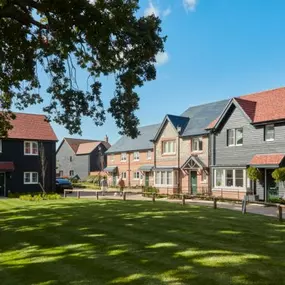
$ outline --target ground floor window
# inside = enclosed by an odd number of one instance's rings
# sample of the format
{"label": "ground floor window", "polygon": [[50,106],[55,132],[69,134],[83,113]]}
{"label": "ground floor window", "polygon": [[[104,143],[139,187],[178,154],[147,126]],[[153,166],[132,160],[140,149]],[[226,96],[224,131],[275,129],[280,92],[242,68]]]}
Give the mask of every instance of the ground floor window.
{"label": "ground floor window", "polygon": [[246,177],[246,173],[245,169],[223,169],[219,168],[214,170],[214,186],[217,187],[237,188],[244,188],[245,186]]}
{"label": "ground floor window", "polygon": [[139,180],[140,178],[140,172],[137,171],[133,173],[133,176],[134,180]]}
{"label": "ground floor window", "polygon": [[61,169],[59,172],[59,177],[63,177],[63,171]]}
{"label": "ground floor window", "polygon": [[126,172],[122,172],[121,175],[121,176],[122,179],[126,179],[127,177],[127,173]]}
{"label": "ground floor window", "polygon": [[172,186],[172,187],[177,185],[178,175],[177,171],[156,171],[155,174],[155,184],[156,186],[165,187],[163,186],[167,187]]}
{"label": "ground floor window", "polygon": [[24,172],[24,184],[37,184],[38,182],[38,173],[36,172]]}

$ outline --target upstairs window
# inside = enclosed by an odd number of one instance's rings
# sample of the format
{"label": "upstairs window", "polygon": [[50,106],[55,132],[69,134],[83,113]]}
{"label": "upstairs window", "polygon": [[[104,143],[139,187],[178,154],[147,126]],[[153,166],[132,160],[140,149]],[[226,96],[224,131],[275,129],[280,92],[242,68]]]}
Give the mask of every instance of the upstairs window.
{"label": "upstairs window", "polygon": [[265,130],[265,134],[264,135],[265,141],[274,141],[275,137],[275,132],[274,125],[266,125],[264,129]]}
{"label": "upstairs window", "polygon": [[114,162],[114,154],[111,154],[110,157],[110,161],[113,162]]}
{"label": "upstairs window", "polygon": [[175,140],[171,140],[173,141],[163,141],[162,144],[162,153],[165,154],[175,154],[176,152],[176,144]]}
{"label": "upstairs window", "polygon": [[235,146],[243,145],[243,128],[239,128],[235,129],[231,129],[227,130],[227,145],[230,146]]}
{"label": "upstairs window", "polygon": [[38,155],[38,142],[32,141],[25,141],[24,144],[24,154],[27,155]]}
{"label": "upstairs window", "polygon": [[127,153],[121,153],[121,161],[123,162],[127,161]]}
{"label": "upstairs window", "polygon": [[71,155],[70,157],[70,162],[72,162],[73,161],[73,157]]}
{"label": "upstairs window", "polygon": [[69,176],[72,177],[74,176],[74,170],[70,170],[69,172]]}
{"label": "upstairs window", "polygon": [[134,161],[139,161],[140,157],[140,153],[139,152],[135,152],[134,151],[133,156]]}
{"label": "upstairs window", "polygon": [[203,149],[203,143],[202,138],[193,138],[192,141],[192,150],[193,152],[202,151]]}
{"label": "upstairs window", "polygon": [[147,153],[147,159],[150,160],[152,159],[152,152],[149,150]]}

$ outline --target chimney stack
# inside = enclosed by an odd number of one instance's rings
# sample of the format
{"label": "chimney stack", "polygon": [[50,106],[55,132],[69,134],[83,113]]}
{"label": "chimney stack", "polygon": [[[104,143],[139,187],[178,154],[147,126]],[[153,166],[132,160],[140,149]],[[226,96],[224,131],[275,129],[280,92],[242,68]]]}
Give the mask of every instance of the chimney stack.
{"label": "chimney stack", "polygon": [[108,144],[109,140],[109,139],[107,135],[106,135],[104,139],[106,143],[107,142]]}

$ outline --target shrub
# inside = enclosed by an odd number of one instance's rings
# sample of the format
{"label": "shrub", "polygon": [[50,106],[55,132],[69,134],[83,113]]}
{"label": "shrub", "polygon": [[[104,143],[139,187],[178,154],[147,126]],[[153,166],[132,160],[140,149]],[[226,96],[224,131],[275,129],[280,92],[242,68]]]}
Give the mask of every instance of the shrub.
{"label": "shrub", "polygon": [[285,204],[285,199],[276,197],[271,197],[270,199],[269,197],[269,202],[274,203]]}
{"label": "shrub", "polygon": [[276,182],[284,182],[285,180],[285,168],[283,167],[284,168],[279,168],[274,170],[272,174],[272,176]]}
{"label": "shrub", "polygon": [[250,166],[247,170],[247,172],[249,179],[253,181],[260,180],[262,179],[262,175],[259,169],[256,168],[251,166],[251,168]]}
{"label": "shrub", "polygon": [[53,193],[49,193],[47,194],[24,194],[19,196],[20,201],[21,200],[28,201],[35,201],[50,200],[54,200],[61,199],[61,196],[59,194]]}
{"label": "shrub", "polygon": [[142,188],[143,192],[147,192],[143,194],[144,196],[149,197],[154,193],[157,194],[159,193],[159,189],[154,187],[148,186],[143,186]]}

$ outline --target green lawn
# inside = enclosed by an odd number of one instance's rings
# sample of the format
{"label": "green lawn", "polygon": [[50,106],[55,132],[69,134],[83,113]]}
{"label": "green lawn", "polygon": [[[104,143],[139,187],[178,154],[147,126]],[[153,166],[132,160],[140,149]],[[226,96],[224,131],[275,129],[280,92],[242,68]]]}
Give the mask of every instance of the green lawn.
{"label": "green lawn", "polygon": [[0,285],[13,284],[21,285],[32,284],[97,284],[201,284],[205,285],[224,284],[271,284],[278,285],[285,284],[285,226],[270,218],[252,215],[242,215],[238,212],[220,209],[216,210],[203,207],[185,206],[163,202],[158,203],[129,201],[97,201],[69,199],[56,201],[28,202],[11,200],[0,200]]}

